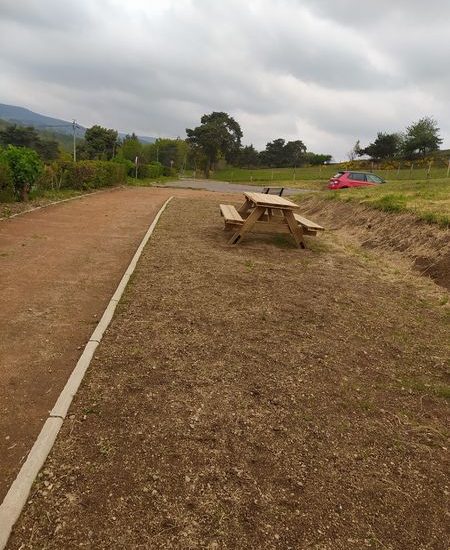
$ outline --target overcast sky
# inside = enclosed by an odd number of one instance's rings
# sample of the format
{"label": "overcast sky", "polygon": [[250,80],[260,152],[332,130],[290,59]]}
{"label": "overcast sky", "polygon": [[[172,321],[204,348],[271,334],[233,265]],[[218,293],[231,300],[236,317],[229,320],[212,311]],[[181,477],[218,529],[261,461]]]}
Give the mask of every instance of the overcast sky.
{"label": "overcast sky", "polygon": [[75,118],[86,127],[96,123],[123,131],[156,136],[185,137],[185,128],[198,125],[201,114],[224,110],[236,118],[244,131],[244,144],[252,143],[259,149],[277,137],[303,140],[309,151],[331,153],[337,161],[344,158],[359,137],[363,146],[373,139],[378,131],[398,131],[423,116],[434,116],[439,123],[445,147],[450,147],[450,0],[257,0],[45,0],[0,0],[0,102],[29,108],[40,113],[66,119]]}

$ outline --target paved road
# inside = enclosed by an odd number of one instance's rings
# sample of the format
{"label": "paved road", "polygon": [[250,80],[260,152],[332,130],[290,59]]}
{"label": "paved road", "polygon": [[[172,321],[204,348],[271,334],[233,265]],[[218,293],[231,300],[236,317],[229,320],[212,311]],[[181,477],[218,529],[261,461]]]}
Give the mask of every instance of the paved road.
{"label": "paved road", "polygon": [[[213,180],[203,180],[187,179],[185,180],[179,180],[175,182],[171,182],[159,187],[168,187],[186,189],[201,189],[215,192],[228,193],[242,193],[246,191],[261,192],[268,185],[259,187],[253,185],[237,184]],[[283,196],[289,196],[296,195],[307,192],[311,192],[311,190],[305,189],[298,189],[286,187],[283,192]]]}

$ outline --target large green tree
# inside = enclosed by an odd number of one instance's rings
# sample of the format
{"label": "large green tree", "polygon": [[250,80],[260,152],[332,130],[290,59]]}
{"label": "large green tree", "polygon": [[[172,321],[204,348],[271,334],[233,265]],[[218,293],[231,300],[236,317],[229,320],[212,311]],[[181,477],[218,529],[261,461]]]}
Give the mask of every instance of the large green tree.
{"label": "large green tree", "polygon": [[440,130],[435,119],[431,117],[424,117],[407,127],[403,145],[404,155],[407,157],[421,156],[423,157],[438,150],[440,145],[443,141],[439,134]]}
{"label": "large green tree", "polygon": [[135,162],[136,157],[140,158],[142,154],[142,145],[135,133],[130,134],[132,135],[126,135],[122,142],[118,152],[119,156],[125,159],[130,161]]}
{"label": "large green tree", "polygon": [[377,138],[365,148],[360,150],[359,156],[366,155],[370,156],[374,160],[380,160],[393,159],[399,155],[402,142],[401,134],[395,133],[391,133],[377,132]]}
{"label": "large green tree", "polygon": [[286,142],[283,138],[278,138],[266,144],[265,150],[261,152],[260,157],[263,164],[273,167],[291,167],[300,165],[306,152],[306,147],[302,141],[298,140]]}
{"label": "large green tree", "polygon": [[90,158],[92,159],[105,160],[109,160],[114,157],[118,142],[118,132],[115,130],[102,127],[98,125],[95,125],[85,131],[85,139],[86,149]]}
{"label": "large green tree", "polygon": [[204,159],[204,163],[205,177],[208,178],[211,169],[222,155],[227,161],[234,156],[240,147],[243,134],[240,126],[237,121],[225,112],[211,112],[213,113],[201,116],[201,125],[193,129],[186,129],[187,138],[186,140]]}

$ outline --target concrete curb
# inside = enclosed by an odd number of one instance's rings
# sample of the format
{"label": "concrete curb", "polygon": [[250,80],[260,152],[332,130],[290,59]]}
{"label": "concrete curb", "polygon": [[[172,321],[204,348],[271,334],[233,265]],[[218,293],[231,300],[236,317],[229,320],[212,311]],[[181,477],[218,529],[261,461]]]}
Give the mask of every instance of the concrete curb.
{"label": "concrete curb", "polygon": [[55,205],[66,202],[80,199],[88,197],[94,195],[118,189],[122,189],[124,186],[117,186],[107,189],[103,189],[89,193],[84,193],[80,195],[73,197],[68,198],[55,201],[20,212],[7,217],[0,217],[0,221],[4,221],[8,220],[42,209]]}
{"label": "concrete curb", "polygon": [[51,450],[74,397],[89,366],[96,349],[113,317],[115,309],[135,268],[145,246],[153,232],[161,215],[173,197],[170,197],[161,207],[143,238],[96,328],[92,334],[66,384],[56,402],[23,465],[0,506],[0,550],[5,548],[14,525],[21,513],[26,503],[33,483]]}

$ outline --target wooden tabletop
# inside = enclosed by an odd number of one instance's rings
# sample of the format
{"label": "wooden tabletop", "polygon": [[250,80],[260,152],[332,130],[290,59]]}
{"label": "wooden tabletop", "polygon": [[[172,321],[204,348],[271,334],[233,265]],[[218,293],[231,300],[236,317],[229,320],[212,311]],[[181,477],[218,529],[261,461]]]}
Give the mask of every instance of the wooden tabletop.
{"label": "wooden tabletop", "polygon": [[267,194],[263,193],[251,192],[243,192],[246,198],[257,206],[274,207],[272,208],[289,209],[298,208],[297,204],[293,202],[276,195]]}

